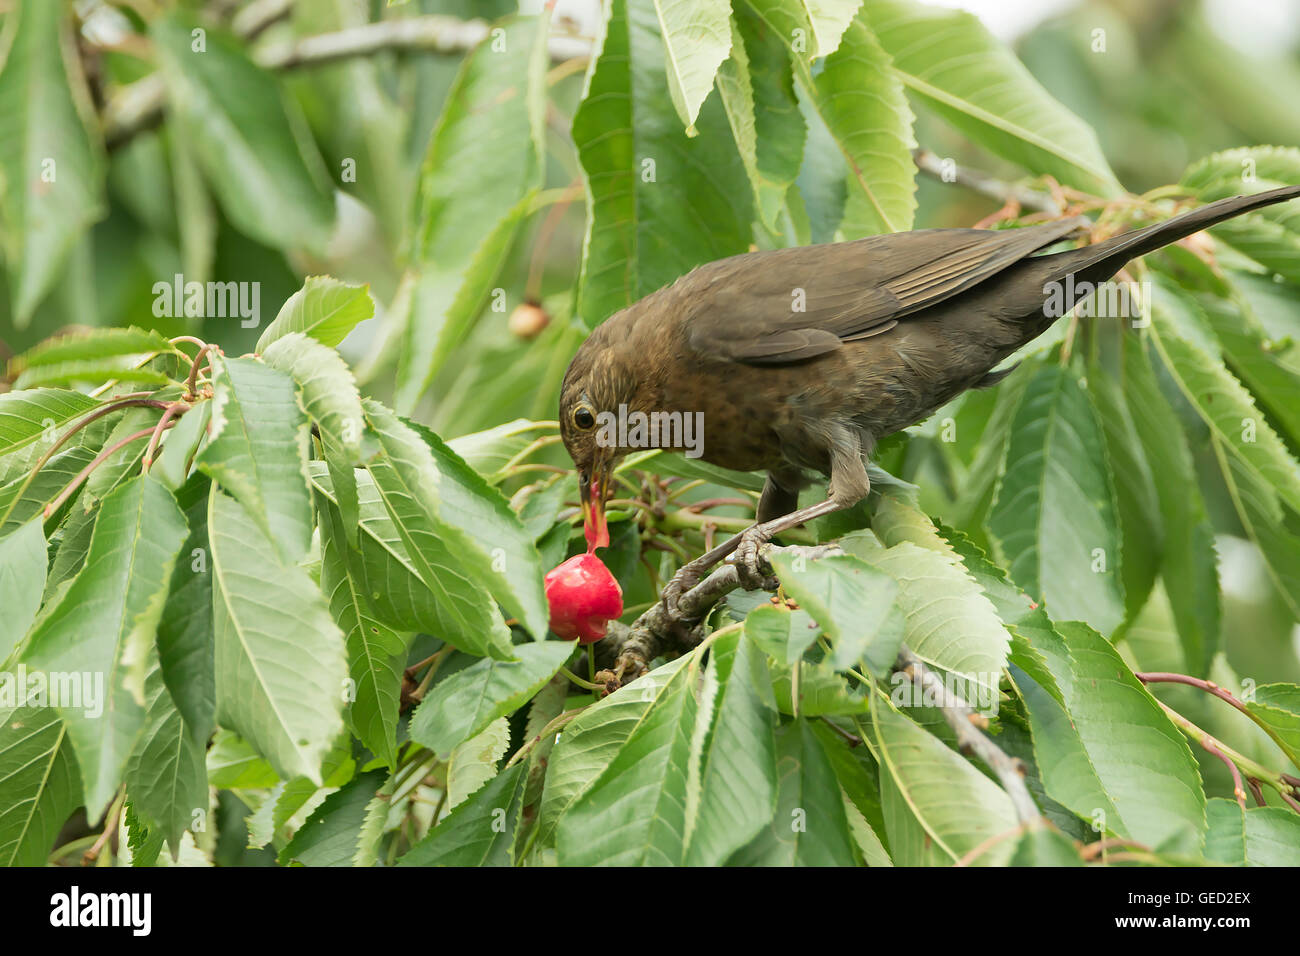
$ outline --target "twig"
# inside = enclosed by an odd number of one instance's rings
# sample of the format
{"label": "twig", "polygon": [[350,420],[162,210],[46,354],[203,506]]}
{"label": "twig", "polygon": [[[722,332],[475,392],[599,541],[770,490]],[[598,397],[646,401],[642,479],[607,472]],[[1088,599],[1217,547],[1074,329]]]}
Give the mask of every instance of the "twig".
{"label": "twig", "polygon": [[[618,685],[648,672],[649,662],[664,653],[693,649],[701,641],[700,624],[720,599],[741,585],[735,565],[725,564],[716,568],[701,582],[681,595],[673,609],[658,601],[628,626],[611,621],[609,634],[594,646],[598,661],[612,670],[602,670],[595,678]],[[941,702],[940,711],[956,735],[962,751],[979,757],[998,777],[1011,800],[1019,821],[1030,824],[1043,818],[1024,781],[1024,763],[1006,754],[976,726],[980,716],[962,699],[954,693],[907,648],[902,647],[895,667],[917,680]],[[761,552],[765,558],[776,552],[798,555],[809,561],[842,552],[838,545],[798,546],[777,547],[768,543]]]}
{"label": "twig", "polygon": [[104,449],[67,485],[63,489],[55,499],[45,506],[42,516],[47,519],[61,507],[89,475],[104,461],[114,453],[126,445],[132,442],[150,435],[154,432],[154,426],[137,432]]}
{"label": "twig", "polygon": [[989,850],[1008,839],[1019,836],[1028,830],[1030,823],[1021,823],[1014,827],[989,837],[974,847],[960,858],[954,862],[953,868],[965,868],[982,856]]}
{"label": "twig", "polygon": [[1062,215],[1063,207],[1048,193],[1019,184],[1006,182],[981,171],[954,164],[950,169],[941,158],[928,149],[918,148],[913,150],[913,158],[919,170],[927,175],[944,182],[953,182],[1007,205],[1011,203],[1046,214],[1054,218]]}
{"label": "twig", "polygon": [[1163,672],[1139,672],[1134,675],[1145,684],[1156,683],[1176,683],[1198,688],[1228,703],[1247,717],[1258,726],[1290,757],[1290,751],[1286,743],[1273,727],[1264,721],[1243,702],[1221,686],[1211,681],[1179,673]]}
{"label": "twig", "polygon": [[231,28],[236,35],[251,41],[275,23],[288,17],[292,13],[293,0],[254,0],[238,11],[231,20]]}
{"label": "twig", "polygon": [[92,846],[82,856],[82,866],[90,866],[95,864],[104,847],[112,837],[118,825],[126,795],[125,787],[121,787],[106,816],[103,830]]}
{"label": "twig", "polygon": [[1234,796],[1243,811],[1246,809],[1246,795],[1240,771],[1234,762],[1220,748],[1215,740],[1208,735],[1200,740],[1201,747],[1222,761],[1229,770],[1234,782]]}
{"label": "twig", "polygon": [[[252,57],[263,69],[280,70],[327,65],[388,50],[407,50],[438,54],[460,53],[475,47],[489,37],[493,25],[482,19],[462,20],[455,17],[434,14],[381,21],[267,45]],[[163,115],[167,90],[162,76],[156,72],[124,87],[109,103],[104,115],[105,143],[111,149],[121,145],[137,133],[156,125]],[[552,59],[559,61],[590,54],[590,45],[575,37],[553,36],[548,42]],[[237,17],[233,25],[238,36],[248,41],[272,22],[251,15],[244,21]]]}
{"label": "twig", "polygon": [[1041,814],[1025,783],[1023,762],[1008,755],[977,727],[979,716],[969,704],[955,693],[908,648],[900,647],[895,668],[914,680],[919,679],[926,692],[941,701],[939,708],[946,722],[954,732],[962,752],[975,755],[995,773],[1011,800],[1018,819],[1023,823],[1030,823],[1041,819]]}
{"label": "twig", "polygon": [[[666,653],[693,649],[703,637],[698,627],[712,608],[728,593],[740,587],[739,575],[734,565],[723,564],[679,598],[675,608],[671,609],[662,601],[657,602],[637,618],[630,627],[611,621],[609,634],[595,645],[598,666],[603,668],[596,676],[597,681],[625,683],[648,672],[650,661]],[[775,552],[799,554],[811,560],[840,552],[838,545],[776,547],[770,544],[764,546],[763,555]]]}
{"label": "twig", "polygon": [[191,407],[183,402],[175,402],[167,406],[154,429],[142,461],[142,473],[148,472],[154,459],[154,455],[163,431],[167,429],[171,421],[183,414]]}

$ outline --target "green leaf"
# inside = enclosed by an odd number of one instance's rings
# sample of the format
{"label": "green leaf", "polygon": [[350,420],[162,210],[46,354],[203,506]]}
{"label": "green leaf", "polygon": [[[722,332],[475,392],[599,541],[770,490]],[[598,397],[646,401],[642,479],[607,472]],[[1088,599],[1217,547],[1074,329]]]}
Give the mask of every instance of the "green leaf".
{"label": "green leaf", "polygon": [[[367,466],[409,553],[415,560],[425,583],[436,590],[438,574],[465,576],[484,588],[538,640],[545,635],[549,616],[544,593],[540,556],[525,529],[504,498],[427,429],[409,427],[380,404],[368,400],[364,407],[382,450]],[[508,651],[500,639],[501,630],[489,634],[485,627],[476,634],[461,634],[460,639],[473,641],[465,649],[478,653]]]}
{"label": "green leaf", "polygon": [[1008,862],[1009,866],[1038,867],[1083,866],[1079,852],[1072,840],[1060,831],[1044,825],[1035,827],[1026,832],[1016,841],[1014,853]]}
{"label": "green leaf", "polygon": [[[1198,198],[1206,202],[1300,183],[1300,147],[1251,146],[1217,152],[1194,162],[1188,166],[1180,180],[1180,184],[1194,191]],[[1278,215],[1290,218],[1282,209]]]}
{"label": "green leaf", "polygon": [[543,183],[544,159],[545,82],[549,15],[501,20],[493,34],[467,55],[447,97],[420,174],[413,253],[420,270],[398,366],[397,405],[410,409],[472,326],[510,247],[514,234]]}
{"label": "green leaf", "polygon": [[1253,698],[1245,701],[1245,706],[1256,719],[1265,726],[1295,767],[1300,768],[1300,686],[1288,683],[1272,683],[1255,686]]}
{"label": "green leaf", "polygon": [[357,777],[325,799],[279,854],[278,861],[282,866],[295,864],[305,866],[352,866],[358,846],[358,836],[370,802],[384,782],[384,773],[372,772]]}
{"label": "green leaf", "polygon": [[22,390],[79,384],[101,384],[109,381],[159,386],[168,384],[172,381],[166,374],[150,367],[140,367],[139,362],[148,357],[134,356],[114,356],[30,367],[22,373],[15,382],[15,387]]}
{"label": "green leaf", "polygon": [[808,722],[801,719],[784,725],[777,734],[775,771],[779,776],[775,814],[754,841],[737,852],[729,861],[730,866],[855,866],[854,843],[844,805],[833,770]]}
{"label": "green leaf", "polygon": [[126,784],[134,810],[159,827],[174,855],[179,854],[181,836],[207,813],[209,800],[205,755],[206,737],[200,740],[186,724],[163,681],[161,670],[156,665],[146,678],[145,721],[126,769]]}
{"label": "green leaf", "polygon": [[1243,465],[1254,480],[1269,488],[1293,509],[1300,512],[1300,467],[1254,403],[1253,397],[1219,361],[1176,329],[1169,299],[1176,303],[1187,303],[1187,298],[1168,282],[1161,285],[1162,294],[1155,298],[1155,319],[1150,328],[1151,338],[1176,383],[1222,448]]}
{"label": "green leaf", "polygon": [[[57,453],[36,473],[29,483],[27,475],[19,475],[0,489],[0,534],[8,535],[32,518],[40,516],[45,506],[51,503],[60,493],[96,456],[92,449],[75,445]],[[46,520],[52,528],[57,525],[60,515],[51,515]],[[60,510],[65,512],[69,503],[78,499],[75,494]]]}
{"label": "green leaf", "polygon": [[[1136,413],[1126,401],[1123,376],[1097,362],[1089,364],[1086,386],[1098,416],[1105,442],[1107,466],[1113,482],[1121,548],[1119,557],[1126,621],[1132,621],[1146,604],[1160,567],[1164,530],[1160,522],[1159,492],[1134,419]],[[1179,487],[1177,494],[1186,497],[1188,489]]]}
{"label": "green leaf", "polygon": [[1099,828],[1155,847],[1168,840],[1187,852],[1197,845],[1204,828],[1204,798],[1196,762],[1187,743],[1110,643],[1081,622],[1053,623],[1042,606],[1036,606],[967,540],[954,534],[953,543],[1001,617],[1017,634],[1012,652],[1013,678],[1027,709],[1038,771],[1048,796]]}
{"label": "green leaf", "polygon": [[987,525],[1002,554],[1008,555],[1010,576],[1034,597],[1045,602],[1055,618],[1085,621],[1107,635],[1124,619],[1124,604],[1119,568],[1120,552],[1113,490],[1106,466],[1105,447],[1100,425],[1086,393],[1069,373],[1053,364],[1039,369],[1030,381],[1013,422],[1004,471]]}
{"label": "green leaf", "polygon": [[57,429],[100,405],[99,401],[81,393],[64,389],[43,388],[14,391],[0,395],[0,455],[7,455],[39,440],[50,445],[57,436]]}
{"label": "green leaf", "polygon": [[476,471],[496,485],[504,476],[503,469],[514,457],[530,445],[533,440],[555,430],[555,423],[535,422],[524,419],[516,420],[482,431],[451,439],[446,442],[447,446]]}
{"label": "green leaf", "polygon": [[738,849],[751,841],[772,818],[777,792],[774,716],[758,689],[771,681],[762,655],[749,639],[738,631],[718,639],[711,647],[707,680],[715,682],[718,694],[707,725],[695,727],[698,755],[693,754],[692,772],[698,772],[698,797],[688,811],[688,835],[683,861],[685,865],[720,866]]}
{"label": "green leaf", "polygon": [[1300,388],[1300,368],[1290,354],[1290,349],[1269,340],[1244,295],[1237,293],[1235,305],[1221,299],[1201,298],[1208,320],[1221,347],[1221,358],[1250,390],[1279,429],[1290,447],[1300,447],[1300,410],[1291,399]]}
{"label": "green leaf", "polygon": [[807,612],[801,609],[794,610],[765,602],[756,607],[745,616],[745,634],[761,650],[775,659],[778,664],[792,666],[802,658],[804,654],[822,632],[820,627]]}
{"label": "green leaf", "polygon": [[297,384],[300,405],[316,426],[330,472],[334,496],[339,505],[349,542],[355,543],[359,512],[353,466],[361,464],[365,420],[360,398],[352,373],[336,351],[298,332],[290,332],[271,343],[262,355],[266,364],[289,374]]}
{"label": "green leaf", "polygon": [[668,87],[673,104],[686,128],[687,136],[698,135],[694,125],[702,104],[712,89],[719,67],[731,51],[730,4],[727,0],[654,0],[666,54]]}
{"label": "green leaf", "polygon": [[[102,498],[128,476],[139,473],[139,467],[149,443],[149,436],[126,441],[143,431],[155,429],[163,412],[156,407],[136,407],[127,409],[117,419],[104,444],[106,450],[124,441],[128,443],[101,460],[84,484],[83,505],[88,505],[93,499]],[[164,389],[158,393],[161,400],[169,400],[179,396],[179,389]]]}
{"label": "green leaf", "polygon": [[193,463],[202,442],[206,441],[212,412],[212,402],[204,401],[190,408],[173,427],[164,432],[161,452],[156,458],[150,470],[162,483],[174,491],[179,490],[192,475]]}
{"label": "green leaf", "polygon": [[1206,858],[1215,862],[1234,865],[1292,867],[1300,853],[1300,819],[1292,810],[1272,807],[1253,807],[1243,811],[1236,801],[1215,797],[1207,802],[1209,828],[1206,839]]}
{"label": "green leaf", "polygon": [[274,770],[254,749],[252,745],[238,735],[220,728],[214,737],[207,756],[208,777],[211,786],[223,789],[272,788],[279,782]]}
{"label": "green leaf", "polygon": [[218,722],[249,740],[286,781],[301,775],[320,785],[323,760],[342,728],[341,710],[346,669],[343,636],[330,616],[319,589],[303,569],[283,562],[257,523],[240,504],[214,487],[210,496],[208,526],[212,562],[215,643],[215,683]]}
{"label": "green leaf", "polygon": [[1126,334],[1123,388],[1133,424],[1154,476],[1160,476],[1154,484],[1164,538],[1161,559],[1161,576],[1169,599],[1188,671],[1197,676],[1206,676],[1219,645],[1220,612],[1219,599],[1220,590],[1213,529],[1207,515],[1182,423],[1161,392],[1146,351],[1139,337]]}
{"label": "green leaf", "polygon": [[428,835],[399,859],[397,866],[509,866],[516,807],[519,797],[521,780],[525,764],[521,762],[499,774],[433,828]]}
{"label": "green leaf", "polygon": [[166,600],[157,630],[157,646],[162,676],[170,695],[195,740],[206,745],[215,724],[214,640],[212,590],[208,528],[208,507],[211,483],[206,476],[196,474],[174,493],[186,519],[190,533],[181,548],[173,570]]}
{"label": "green leaf", "polygon": [[1048,629],[1021,629],[1062,695],[1062,704],[1027,675],[1015,679],[1029,713],[1037,766],[1048,796],[1101,828],[1155,848],[1172,843],[1187,852],[1198,847],[1205,827],[1205,801],[1195,759],[1183,737],[1109,643],[1085,625],[1069,621]]}
{"label": "green leaf", "polygon": [[516,710],[548,682],[573,651],[572,643],[556,641],[520,644],[513,648],[519,659],[508,661],[485,658],[435,684],[411,717],[410,737],[441,755],[447,755],[461,742],[481,732],[489,723]]}
{"label": "green leaf", "polygon": [[916,168],[910,152],[916,145],[912,132],[913,116],[889,54],[882,48],[863,14],[848,23],[837,49],[824,60],[816,74],[810,67],[807,56],[797,48],[814,30],[805,4],[796,0],[750,0],[751,6],[775,36],[790,47],[795,78],[831,136],[843,159],[847,185],[847,200],[839,228],[846,239],[910,230],[917,205],[914,196]]}
{"label": "green leaf", "polygon": [[[946,865],[957,861],[991,838],[1013,829],[1018,824],[1011,800],[1000,787],[937,738],[878,698],[873,704],[873,716],[882,774],[882,802],[891,855],[899,866]],[[1005,863],[1011,852],[1012,845],[1006,841],[986,849],[975,861],[990,864]]]}
{"label": "green leaf", "polygon": [[498,765],[509,746],[510,740],[509,718],[503,716],[494,720],[483,730],[457,745],[452,751],[447,761],[447,808],[455,808],[498,774]]}
{"label": "green leaf", "polygon": [[863,662],[872,675],[883,676],[892,669],[903,637],[904,617],[898,601],[899,586],[889,574],[852,555],[836,555],[812,561],[796,559],[786,552],[772,555],[773,567],[786,592],[819,623],[833,643],[832,662],[837,669],[848,669]]}
{"label": "green leaf", "polygon": [[349,675],[353,692],[346,714],[349,725],[360,741],[391,768],[397,768],[397,731],[403,671],[411,635],[399,633],[374,618],[367,601],[352,573],[352,565],[360,558],[351,552],[338,510],[328,504],[319,509],[322,553],[321,587],[328,599],[332,616],[345,635]]}
{"label": "green leaf", "polygon": [[327,276],[308,276],[302,287],[285,301],[276,318],[262,333],[255,348],[256,353],[264,353],[272,343],[295,332],[311,337],[326,346],[337,347],[359,323],[373,317],[375,306],[368,285],[347,283]]}
{"label": "green leaf", "polygon": [[893,67],[900,79],[922,102],[978,144],[1036,174],[1048,174],[1062,182],[1101,195],[1116,195],[1120,189],[1091,128],[1046,92],[1008,47],[996,40],[973,14],[930,6],[908,0],[868,0],[863,6],[881,46],[893,56]]}
{"label": "green leaf", "polygon": [[605,865],[676,865],[682,860],[686,840],[689,765],[694,725],[698,709],[695,686],[696,668],[693,664],[675,673],[601,775],[559,818],[555,843],[561,866]]}
{"label": "green leaf", "polygon": [[57,604],[42,617],[32,634],[24,658],[30,669],[67,676],[80,692],[56,705],[66,725],[81,768],[88,818],[98,820],[118,786],[135,739],[145,721],[144,682],[148,656],[162,610],[175,557],[187,533],[184,516],[170,492],[148,476],[131,479],[106,497],[101,504],[85,565]]}
{"label": "green leaf", "polygon": [[252,62],[242,44],[213,28],[202,28],[203,49],[197,49],[196,22],[181,14],[155,19],[150,30],[165,83],[173,130],[193,145],[193,152],[226,216],[241,232],[274,248],[323,251],[334,224],[334,198],[319,155],[310,140],[297,107],[282,93],[278,80]]}
{"label": "green leaf", "polygon": [[25,636],[39,609],[45,585],[47,566],[46,544],[41,520],[32,519],[0,539],[0,606],[5,609],[0,618],[0,662],[4,661]]}
{"label": "green leaf", "polygon": [[286,564],[296,563],[306,552],[313,532],[306,462],[309,433],[308,420],[297,404],[294,382],[288,375],[250,358],[223,359],[214,357],[214,395],[208,443],[197,460],[198,467],[245,507]]}
{"label": "green leaf", "polygon": [[0,706],[0,866],[44,866],[63,825],[82,801],[82,784],[66,725],[50,706]]}
{"label": "green leaf", "polygon": [[[379,623],[400,631],[420,631],[431,634],[459,633],[464,629],[472,638],[480,632],[468,630],[463,621],[473,616],[508,635],[504,622],[491,597],[469,580],[453,573],[434,578],[435,590],[425,585],[369,472],[356,471],[360,519],[357,547],[360,561],[349,568]],[[312,462],[313,482],[317,492],[338,512],[325,462]],[[343,520],[335,515],[321,521],[323,526]]]}
{"label": "green leaf", "polygon": [[540,846],[546,846],[553,835],[557,823],[572,804],[587,791],[645,719],[653,703],[677,674],[694,658],[684,654],[676,660],[653,670],[588,708],[565,727],[550,759],[539,817],[536,842]]}
{"label": "green leaf", "polygon": [[740,6],[732,25],[731,55],[718,71],[717,86],[738,150],[754,191],[755,208],[766,229],[775,233],[788,190],[799,174],[808,129],[799,111],[789,54],[781,40],[748,7]]}
{"label": "green leaf", "polygon": [[104,328],[50,338],[9,361],[11,374],[30,368],[61,364],[66,362],[94,360],[111,356],[120,356],[171,351],[172,347],[166,338],[156,332],[132,326],[127,328]]}
{"label": "green leaf", "polygon": [[572,121],[572,135],[586,177],[589,215],[576,313],[589,328],[701,264],[748,250],[752,238],[750,189],[719,98],[706,99],[694,124],[701,135],[689,138],[664,91],[668,83],[665,66],[666,55],[653,0],[611,0],[603,36],[588,75],[586,93]]}
{"label": "green leaf", "polygon": [[1225,448],[1223,442],[1212,438],[1212,445],[1231,500],[1248,537],[1256,544],[1265,560],[1265,567],[1280,596],[1295,615],[1300,619],[1300,536],[1287,529],[1300,526],[1300,514],[1278,501],[1274,488],[1264,483],[1248,465]]}
{"label": "green leaf", "polygon": [[92,138],[86,121],[94,115],[81,69],[69,11],[63,4],[26,0],[11,8],[5,24],[10,41],[0,74],[0,184],[0,242],[3,246],[16,326],[24,329],[40,301],[55,286],[71,250],[86,229],[103,214],[104,163],[102,142]]}
{"label": "green leaf", "polygon": [[879,770],[867,747],[856,744],[851,745],[824,720],[810,724],[833,769],[844,799],[849,825],[864,861],[869,866],[893,866],[882,838],[885,828],[880,793]]}
{"label": "green leaf", "polygon": [[[1206,202],[1300,183],[1300,149],[1293,147],[1256,146],[1233,149],[1213,154],[1190,165],[1180,181],[1199,198]],[[1293,282],[1300,282],[1300,215],[1294,203],[1284,203],[1256,211],[1214,227],[1213,235],[1272,271],[1285,276]]]}
{"label": "green leaf", "polygon": [[1007,658],[1010,636],[987,599],[955,553],[920,546],[902,538],[889,549],[864,550],[857,539],[846,539],[845,548],[856,553],[872,565],[892,575],[899,584],[898,602],[904,613],[904,642],[921,660],[962,677],[971,684],[967,700],[996,699],[998,683]]}

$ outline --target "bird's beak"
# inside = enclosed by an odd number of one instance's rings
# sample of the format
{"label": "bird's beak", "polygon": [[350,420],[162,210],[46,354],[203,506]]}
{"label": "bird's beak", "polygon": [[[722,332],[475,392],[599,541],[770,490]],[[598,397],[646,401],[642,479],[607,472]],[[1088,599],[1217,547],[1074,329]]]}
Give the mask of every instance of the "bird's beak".
{"label": "bird's beak", "polygon": [[609,546],[609,535],[605,515],[605,502],[607,497],[610,474],[607,464],[598,462],[593,464],[589,474],[580,478],[579,484],[585,536],[590,551]]}

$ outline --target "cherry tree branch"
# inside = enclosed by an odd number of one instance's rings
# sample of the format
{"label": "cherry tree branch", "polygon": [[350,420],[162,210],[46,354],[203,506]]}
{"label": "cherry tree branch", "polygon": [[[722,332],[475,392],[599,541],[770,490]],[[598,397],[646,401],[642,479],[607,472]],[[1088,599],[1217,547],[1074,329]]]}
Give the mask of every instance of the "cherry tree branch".
{"label": "cherry tree branch", "polygon": [[[493,26],[484,19],[463,20],[448,15],[429,15],[383,20],[322,34],[294,38],[268,44],[253,54],[254,62],[266,69],[276,71],[329,65],[351,58],[368,56],[385,51],[408,51],[439,54],[462,53],[475,47],[489,37]],[[160,121],[165,108],[166,88],[161,74],[155,72],[123,88],[108,103],[104,117],[104,135],[107,146],[112,150]],[[239,38],[250,41],[283,15],[283,0],[268,0],[241,10],[249,16],[235,18],[231,27]],[[548,42],[552,60],[565,60],[590,55],[590,42],[580,37],[554,35]],[[256,16],[248,13],[256,7],[261,7]]]}
{"label": "cherry tree branch", "polygon": [[[593,646],[598,664],[603,668],[595,679],[612,690],[648,671],[650,662],[664,653],[689,651],[702,639],[701,625],[712,608],[727,594],[741,586],[736,566],[724,563],[680,597],[674,610],[659,601],[638,617],[630,627],[612,621],[608,635]],[[1008,755],[983,732],[988,722],[954,692],[908,648],[901,647],[894,667],[918,682],[935,699],[944,718],[955,734],[962,753],[978,757],[995,774],[1011,800],[1018,819],[1022,824],[1036,823],[1043,818],[1025,782],[1024,762]],[[796,546],[779,547],[769,544],[761,549],[764,556],[779,552],[813,560],[842,552],[838,545]]]}

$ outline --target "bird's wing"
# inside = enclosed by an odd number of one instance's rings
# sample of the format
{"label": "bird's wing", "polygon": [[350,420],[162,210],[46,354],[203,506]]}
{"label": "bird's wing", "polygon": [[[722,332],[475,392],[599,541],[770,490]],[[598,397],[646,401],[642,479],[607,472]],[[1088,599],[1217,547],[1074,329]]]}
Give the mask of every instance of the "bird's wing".
{"label": "bird's wing", "polygon": [[689,342],[701,354],[752,364],[781,364],[806,359],[838,348],[842,343],[886,332],[907,315],[954,296],[1031,254],[1077,232],[1083,220],[1072,219],[1012,230],[940,229],[885,235],[849,242],[751,253],[702,266],[679,284],[689,313]]}

